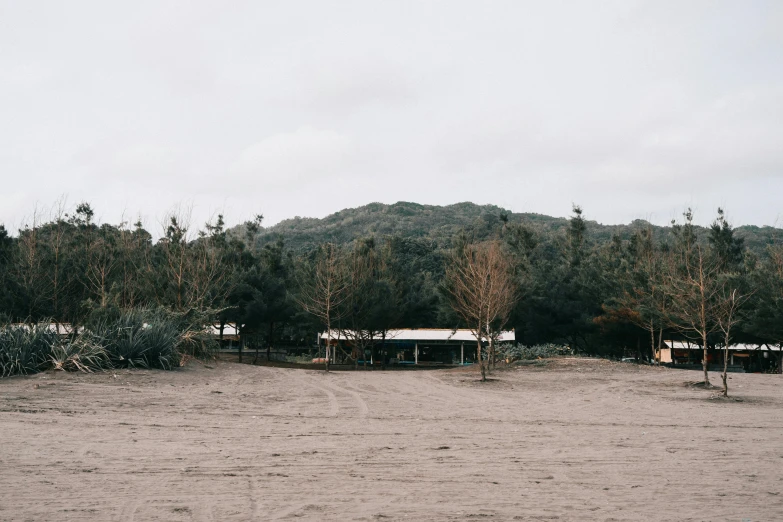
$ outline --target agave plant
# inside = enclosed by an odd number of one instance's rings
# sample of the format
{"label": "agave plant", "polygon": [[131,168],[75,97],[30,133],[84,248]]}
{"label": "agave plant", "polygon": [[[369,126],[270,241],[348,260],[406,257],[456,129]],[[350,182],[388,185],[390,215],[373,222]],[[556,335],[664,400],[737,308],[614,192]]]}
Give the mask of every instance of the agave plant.
{"label": "agave plant", "polygon": [[145,347],[145,355],[148,367],[154,367],[168,370],[179,365],[179,355],[177,350],[177,346],[180,333],[175,323],[163,320],[156,320],[146,324],[140,333]]}
{"label": "agave plant", "polygon": [[179,359],[176,347],[180,331],[173,322],[159,319],[148,320],[150,313],[145,310],[130,310],[120,314],[118,318],[112,321],[102,321],[90,328],[98,343],[104,348],[110,362],[115,367],[134,367],[170,369],[178,364]]}
{"label": "agave plant", "polygon": [[54,369],[66,371],[79,371],[89,373],[111,367],[109,359],[105,349],[99,343],[99,339],[96,339],[90,332],[85,332],[72,341],[65,343],[59,343],[53,347],[50,357],[50,361]]}
{"label": "agave plant", "polygon": [[49,321],[31,325],[7,325],[0,327],[0,374],[4,377],[15,375],[25,375],[44,370],[48,365],[53,348],[59,344],[59,339],[57,333],[51,330]]}

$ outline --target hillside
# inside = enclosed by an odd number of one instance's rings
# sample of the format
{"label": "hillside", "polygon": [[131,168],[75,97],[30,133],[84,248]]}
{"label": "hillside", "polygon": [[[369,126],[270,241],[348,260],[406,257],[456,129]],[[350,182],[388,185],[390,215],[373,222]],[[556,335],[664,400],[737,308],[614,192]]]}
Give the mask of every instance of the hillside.
{"label": "hillside", "polygon": [[[494,205],[478,205],[466,202],[446,206],[426,205],[408,202],[399,202],[392,205],[373,203],[357,208],[345,209],[321,219],[297,217],[285,220],[271,227],[263,227],[256,238],[256,246],[260,247],[276,240],[279,235],[283,237],[288,248],[296,252],[308,251],[320,243],[329,241],[341,244],[347,244],[360,237],[376,237],[397,236],[427,240],[441,248],[449,246],[454,235],[464,229],[471,231],[477,238],[490,237],[502,224],[501,217],[504,213],[508,218],[509,223],[522,223],[542,236],[551,236],[561,233],[568,223],[568,219],[532,213],[514,213]],[[653,226],[658,237],[664,237],[670,227],[654,226],[643,220],[636,220],[629,224],[605,225],[592,221],[587,221],[587,230],[589,239],[598,243],[608,241],[616,234],[625,239],[629,238],[637,228]],[[738,227],[736,235],[744,239],[747,246],[753,251],[760,252],[773,240],[781,238],[781,229],[748,225]],[[236,227],[235,232],[241,232],[241,227]],[[700,232],[706,232],[700,226]]]}

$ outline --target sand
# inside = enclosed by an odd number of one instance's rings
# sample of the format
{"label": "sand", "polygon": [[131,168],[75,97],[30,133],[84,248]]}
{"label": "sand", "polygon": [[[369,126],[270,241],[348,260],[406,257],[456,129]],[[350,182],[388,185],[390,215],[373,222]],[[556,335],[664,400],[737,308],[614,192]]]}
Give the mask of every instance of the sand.
{"label": "sand", "polygon": [[492,383],[478,383],[474,370],[321,372],[216,362],[208,367],[195,363],[177,371],[120,371],[93,375],[54,373],[0,380],[0,520],[181,521],[309,520],[646,520],[711,520],[760,521],[783,520],[783,377],[774,375],[730,374],[734,401],[712,398],[714,393],[685,385],[699,379],[699,372],[643,367],[625,363],[571,359],[495,372]]}

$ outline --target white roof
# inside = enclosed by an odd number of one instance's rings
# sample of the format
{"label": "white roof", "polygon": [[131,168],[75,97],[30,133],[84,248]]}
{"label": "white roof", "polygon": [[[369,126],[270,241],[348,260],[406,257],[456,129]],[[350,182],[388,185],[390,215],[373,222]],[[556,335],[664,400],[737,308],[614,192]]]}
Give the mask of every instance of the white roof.
{"label": "white roof", "polygon": [[[386,332],[386,339],[398,341],[417,341],[421,342],[432,341],[446,341],[457,342],[470,341],[475,342],[476,338],[470,330],[466,329],[450,330],[452,329],[393,329]],[[332,330],[331,336],[328,336],[326,332],[320,333],[320,338],[325,340],[329,337],[332,339],[349,339],[353,337],[353,333],[349,331],[347,335],[336,330]],[[498,340],[502,342],[513,342],[515,339],[515,334],[513,330],[500,333]],[[380,340],[382,335],[375,333],[374,338]]]}
{"label": "white roof", "polygon": [[[37,323],[32,326],[36,328],[44,326],[47,331],[55,333],[59,335],[68,335],[72,333],[73,329],[70,323],[50,323],[46,325],[42,325]],[[25,323],[12,323],[10,328],[21,328],[26,330],[30,330],[30,325]],[[83,331],[85,327],[79,326],[77,332],[80,333]]]}
{"label": "white roof", "polygon": [[[72,334],[72,327],[70,323],[51,323],[45,325],[46,329],[51,332],[55,332],[61,335]],[[224,326],[224,336],[236,336],[237,332],[236,323],[226,323]],[[207,328],[215,337],[219,336],[220,332],[219,325],[211,325]],[[13,328],[18,328],[29,329],[30,325],[22,323],[14,323],[10,326]],[[80,326],[77,331],[80,333],[84,330],[84,327]],[[33,326],[37,327],[40,325],[36,324]],[[148,324],[145,323],[145,329]]]}
{"label": "white roof", "polygon": [[[729,346],[729,351],[780,351],[782,347],[775,345],[768,345],[764,344],[760,345],[754,344],[747,344],[737,343]],[[678,349],[682,350],[687,349],[702,350],[701,346],[694,343],[688,343],[684,341],[665,341],[666,345],[674,349]]]}
{"label": "white roof", "polygon": [[[236,323],[225,323],[223,331],[224,336],[236,336],[237,332]],[[219,324],[213,324],[209,326],[210,333],[215,336],[220,336],[220,329]]]}

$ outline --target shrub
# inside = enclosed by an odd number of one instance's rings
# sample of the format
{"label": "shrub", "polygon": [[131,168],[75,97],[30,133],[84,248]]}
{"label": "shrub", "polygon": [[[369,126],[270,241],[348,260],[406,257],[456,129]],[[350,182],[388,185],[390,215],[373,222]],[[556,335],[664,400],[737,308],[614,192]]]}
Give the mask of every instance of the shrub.
{"label": "shrub", "polygon": [[50,356],[50,361],[54,369],[66,371],[79,371],[90,373],[96,370],[100,370],[112,367],[105,349],[99,344],[98,340],[90,332],[84,332],[75,339],[67,342],[57,343],[53,347]]}
{"label": "shrub", "polygon": [[161,309],[135,309],[94,315],[82,331],[70,338],[61,337],[52,329],[49,320],[33,325],[22,325],[0,324],[0,376],[25,375],[49,369],[89,372],[110,368],[126,368],[130,367],[153,368],[168,370],[182,365],[189,358],[212,358],[218,343],[202,325],[209,324],[202,316],[194,317]]}
{"label": "shrub", "polygon": [[135,367],[169,369],[179,365],[179,357],[176,347],[180,333],[173,322],[159,319],[146,320],[150,314],[148,310],[130,310],[122,313],[114,320],[102,319],[90,326],[88,332],[105,351],[111,366],[118,368]]}
{"label": "shrub", "polygon": [[155,368],[168,370],[182,365],[189,358],[211,358],[214,354],[217,344],[208,331],[199,326],[208,323],[201,318],[195,319],[163,309],[136,309],[121,312],[113,317],[100,319],[88,329],[99,339],[98,343],[105,349],[111,364],[115,367],[132,367]]}
{"label": "shrub", "polygon": [[530,346],[509,343],[500,345],[498,351],[501,357],[509,361],[520,360],[533,360],[541,358],[546,358],[567,355],[571,355],[572,351],[569,347],[560,345],[550,344],[546,344]]}
{"label": "shrub", "polygon": [[15,375],[25,375],[38,372],[46,368],[50,361],[52,350],[59,342],[58,335],[49,328],[50,322],[44,322],[33,325],[15,325],[7,324],[0,327],[0,374],[4,377]]}

